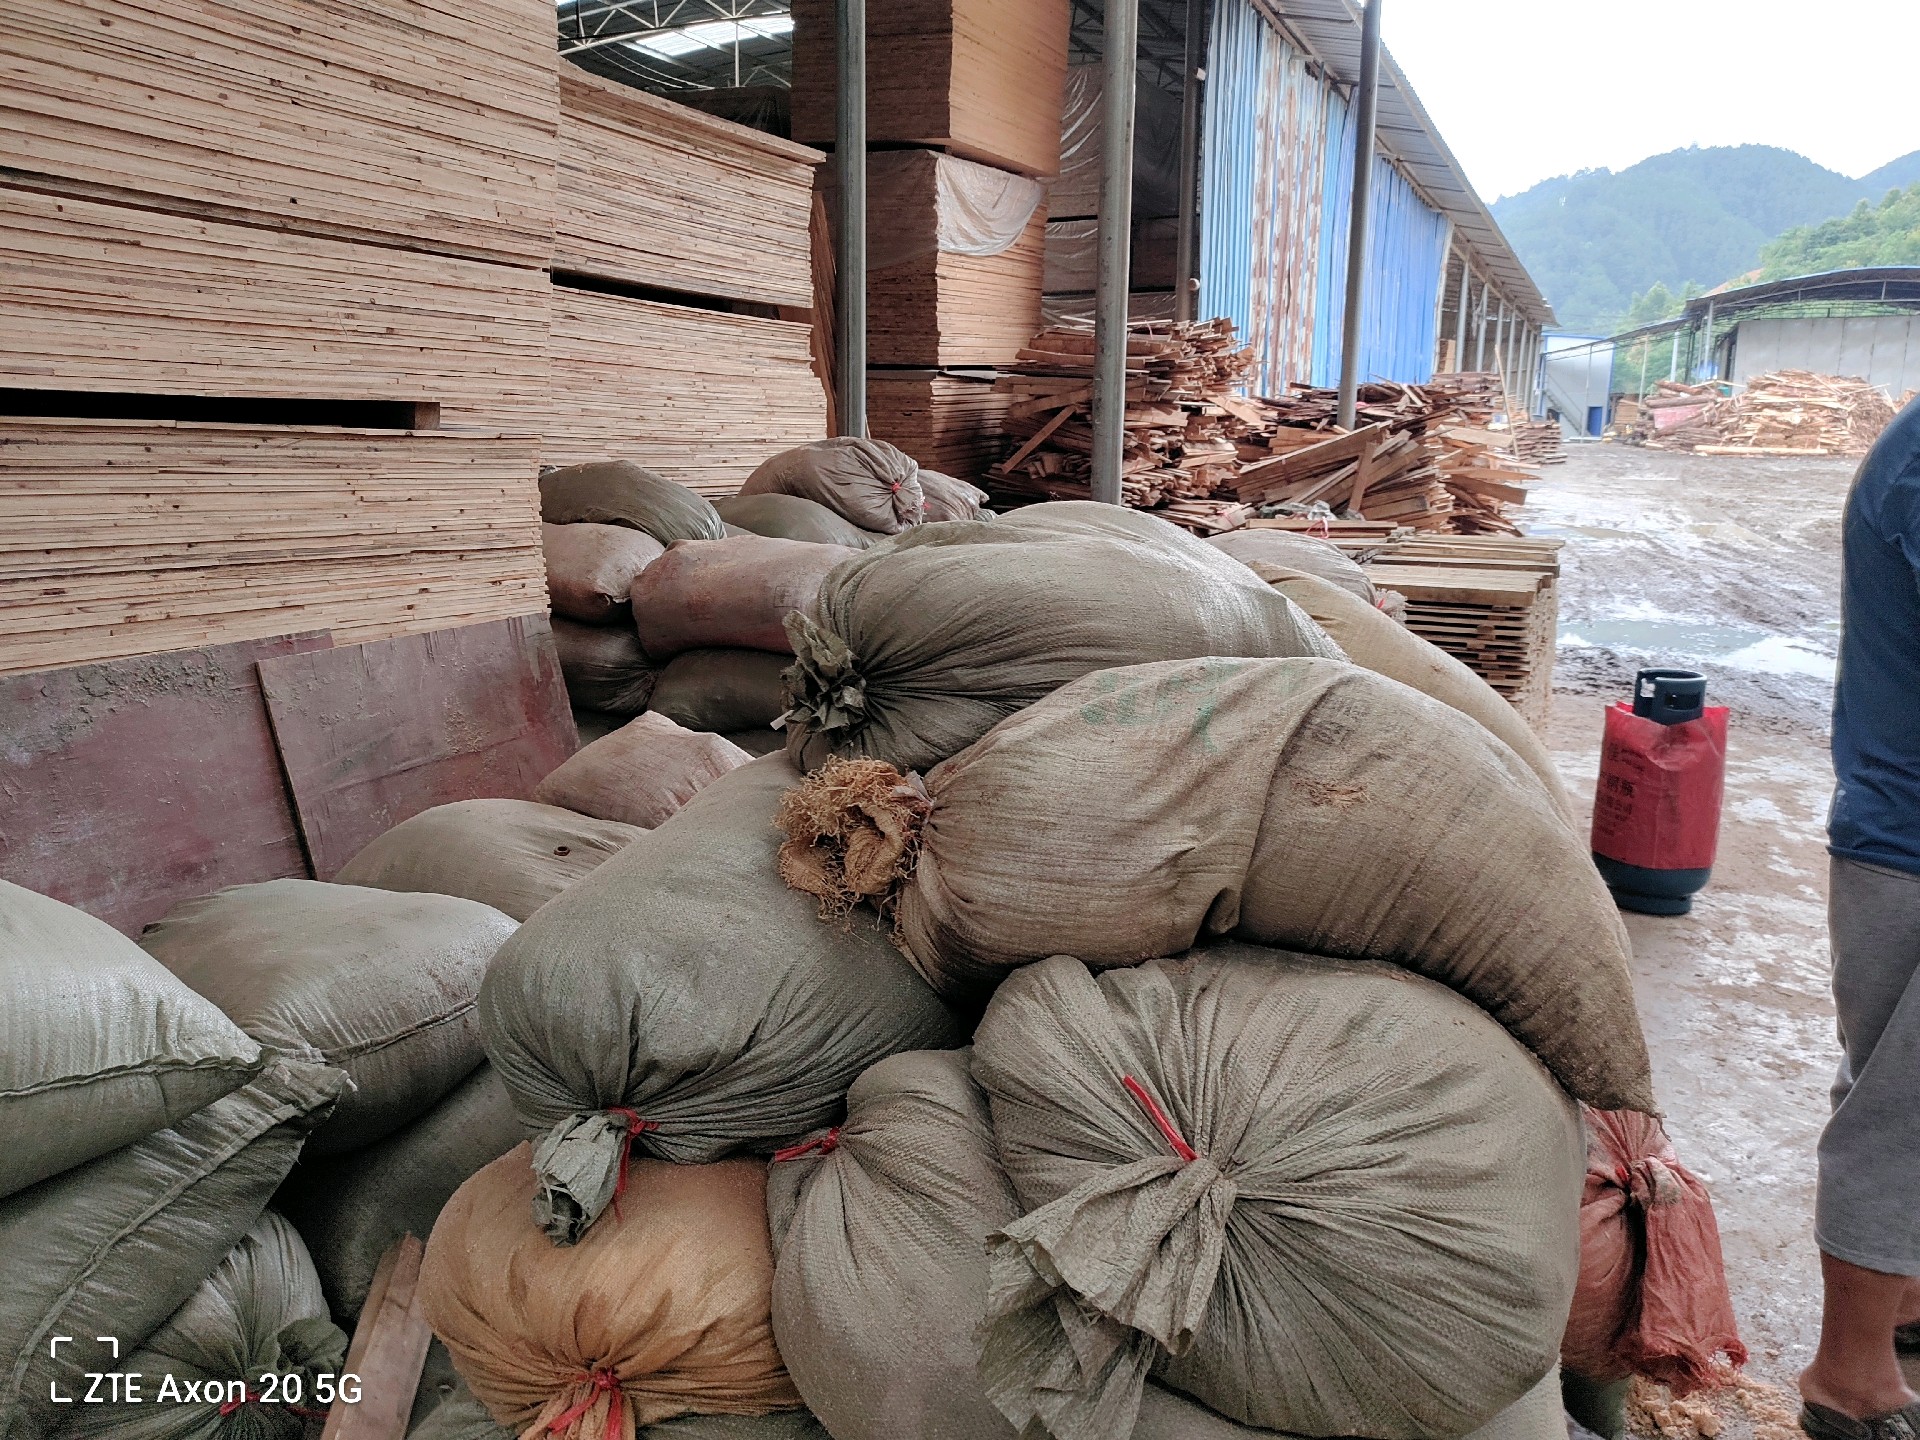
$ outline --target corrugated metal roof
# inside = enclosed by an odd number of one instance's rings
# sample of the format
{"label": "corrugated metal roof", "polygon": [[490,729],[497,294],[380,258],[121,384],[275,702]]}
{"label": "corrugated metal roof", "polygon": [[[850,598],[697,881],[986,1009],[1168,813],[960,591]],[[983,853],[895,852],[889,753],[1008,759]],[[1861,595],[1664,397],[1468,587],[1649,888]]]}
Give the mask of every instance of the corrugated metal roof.
{"label": "corrugated metal roof", "polygon": [[[1529,320],[1544,327],[1558,323],[1551,308],[1440,135],[1403,72],[1388,54],[1382,57],[1378,121],[1378,143],[1434,206],[1454,221],[1456,245],[1469,254],[1477,272]],[[1361,43],[1360,12],[1349,0],[1254,0],[1258,7],[1324,66],[1335,80],[1348,86],[1358,83]]]}

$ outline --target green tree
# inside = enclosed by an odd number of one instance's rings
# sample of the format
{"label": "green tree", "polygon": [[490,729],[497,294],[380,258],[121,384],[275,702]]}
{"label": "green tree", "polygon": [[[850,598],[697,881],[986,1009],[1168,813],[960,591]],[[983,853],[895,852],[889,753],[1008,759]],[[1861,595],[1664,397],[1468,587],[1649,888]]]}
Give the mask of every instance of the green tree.
{"label": "green tree", "polygon": [[1877,206],[1863,200],[1846,216],[1788,230],[1761,250],[1762,279],[1769,280],[1842,269],[1920,264],[1920,182],[1906,189],[1889,191]]}

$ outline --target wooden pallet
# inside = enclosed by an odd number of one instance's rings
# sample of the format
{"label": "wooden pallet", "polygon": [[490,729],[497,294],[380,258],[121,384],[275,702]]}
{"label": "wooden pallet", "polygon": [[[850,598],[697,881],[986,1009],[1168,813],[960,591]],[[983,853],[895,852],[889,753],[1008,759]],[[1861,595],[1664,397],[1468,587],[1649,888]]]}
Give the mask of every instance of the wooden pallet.
{"label": "wooden pallet", "polygon": [[258,398],[434,402],[487,418],[510,396],[543,388],[549,283],[535,270],[371,246],[0,187],[0,387]]}
{"label": "wooden pallet", "polygon": [[554,287],[549,389],[534,389],[509,417],[543,435],[542,463],[554,466],[611,458],[626,458],[709,495],[734,494],[758,465],[772,454],[825,436],[825,392],[812,366],[810,325]]}
{"label": "wooden pallet", "polygon": [[992,373],[958,374],[930,371],[870,371],[868,384],[869,428],[874,438],[892,442],[926,467],[978,484],[1005,452],[1004,424],[1013,396],[995,390]]}
{"label": "wooden pallet", "polygon": [[699,294],[809,309],[814,303],[809,237],[814,170],[821,153],[560,64],[561,132],[554,269]]}
{"label": "wooden pallet", "polygon": [[229,219],[265,224],[539,267],[549,262],[552,241],[557,100],[552,7],[543,0],[465,0],[458,6],[415,0],[145,0],[74,5],[67,0],[10,0],[0,8],[0,55],[5,55],[5,164],[16,180]]}
{"label": "wooden pallet", "polygon": [[537,443],[532,436],[28,419],[0,421],[0,672],[26,671],[315,630],[331,630],[340,644],[538,612],[546,598],[535,488]]}
{"label": "wooden pallet", "polygon": [[[895,0],[868,8],[868,121],[870,142],[940,146],[954,154],[1027,175],[1046,178],[1059,172],[1061,120],[1069,35],[1070,0]],[[834,141],[836,54],[834,0],[794,0],[792,132],[795,139],[812,145]]]}

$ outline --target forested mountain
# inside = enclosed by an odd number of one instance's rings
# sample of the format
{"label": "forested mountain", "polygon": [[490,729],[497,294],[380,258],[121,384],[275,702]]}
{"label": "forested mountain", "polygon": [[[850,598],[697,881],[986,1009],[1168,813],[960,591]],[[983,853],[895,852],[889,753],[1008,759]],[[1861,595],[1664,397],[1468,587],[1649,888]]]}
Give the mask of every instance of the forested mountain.
{"label": "forested mountain", "polygon": [[1789,230],[1847,216],[1864,200],[1878,206],[1890,188],[1920,181],[1920,151],[1857,180],[1841,175],[1788,150],[1762,146],[1674,150],[1618,172],[1598,170],[1552,179],[1494,204],[1492,212],[1569,330],[1606,334],[1624,321],[1636,298],[1658,283],[1677,295],[1689,285],[1709,288],[1759,267],[1763,248]]}
{"label": "forested mountain", "polygon": [[1920,264],[1920,182],[1904,190],[1891,190],[1878,206],[1863,200],[1849,215],[1789,231],[1768,244],[1761,252],[1761,279],[1770,280],[1840,269]]}

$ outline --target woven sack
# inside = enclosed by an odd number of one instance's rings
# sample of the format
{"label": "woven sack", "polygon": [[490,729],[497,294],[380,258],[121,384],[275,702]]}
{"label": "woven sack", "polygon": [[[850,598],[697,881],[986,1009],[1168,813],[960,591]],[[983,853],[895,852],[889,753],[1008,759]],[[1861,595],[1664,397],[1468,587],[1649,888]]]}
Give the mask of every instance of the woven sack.
{"label": "woven sack", "polygon": [[541,1225],[562,1244],[577,1239],[610,1203],[628,1149],[683,1163],[705,1163],[742,1151],[771,1151],[837,1119],[848,1086],[865,1067],[893,1052],[959,1043],[965,1029],[890,943],[885,928],[869,917],[822,926],[809,899],[784,885],[777,872],[779,833],[771,823],[782,796],[799,779],[782,755],[733,770],[703,790],[679,813],[536,914],[498,953],[482,987],[480,1009],[486,1049],[530,1132],[545,1134],[536,1148]]}
{"label": "woven sack", "polygon": [[640,833],[632,826],[562,808],[558,804],[506,799],[476,799],[437,806],[407,819],[370,842],[333,877],[334,883],[389,891],[434,893],[478,901],[519,921],[616,853]]}
{"label": "woven sack", "polygon": [[1549,751],[1518,711],[1462,662],[1329,580],[1296,568],[1257,562],[1251,568],[1313,618],[1358,665],[1405,684],[1474,719],[1513,750],[1540,779],[1562,814],[1571,823],[1572,807]]}
{"label": "woven sack", "polygon": [[1733,1312],[1714,1209],[1706,1188],[1680,1161],[1660,1122],[1646,1114],[1587,1111],[1587,1170],[1580,1214],[1582,1253],[1580,1277],[1562,1347],[1562,1360],[1569,1370],[1591,1381],[1612,1382],[1638,1375],[1670,1387],[1676,1395],[1685,1396],[1721,1384],[1720,1357],[1739,1367],[1748,1359]]}
{"label": "woven sack", "polygon": [[577,709],[629,716],[646,711],[659,672],[644,650],[637,634],[626,625],[587,625],[556,617],[551,625],[557,657],[571,704]]}
{"label": "woven sack", "polygon": [[542,544],[550,606],[555,614],[588,624],[622,623],[630,613],[630,589],[635,578],[665,551],[661,543],[643,532],[623,526],[594,524],[542,524]]}
{"label": "woven sack", "polygon": [[992,518],[986,507],[989,494],[977,487],[949,475],[923,468],[919,473],[924,499],[924,520],[929,523],[962,520],[979,520]]}
{"label": "woven sack", "polygon": [[475,1004],[483,972],[516,925],[506,914],[472,901],[443,895],[404,894],[295,878],[231,888],[180,904],[143,933],[142,946],[271,1052],[341,1068],[354,1086],[309,1143],[309,1155],[334,1154],[358,1148],[423,1114],[471,1072],[483,1059]]}
{"label": "woven sack", "polygon": [[725,738],[751,758],[757,758],[784,750],[785,738],[782,732],[769,728],[761,730],[730,732]]}
{"label": "woven sack", "polygon": [[647,830],[662,824],[706,785],[750,758],[718,735],[690,731],[659,713],[646,713],[578,752],[541,781],[534,792],[537,801]]}
{"label": "woven sack", "polygon": [[[298,1233],[281,1217],[268,1210],[183,1305],[116,1367],[141,1376],[142,1404],[77,1405],[66,1435],[76,1440],[303,1440],[309,1420],[324,1416],[327,1407],[315,1397],[318,1376],[337,1377],[343,1369],[349,1338],[329,1319],[317,1275]],[[212,1398],[185,1400],[190,1387],[209,1389]]]}
{"label": "woven sack", "polygon": [[761,494],[737,495],[712,502],[730,530],[770,537],[838,546],[858,550],[868,548],[886,536],[858,527],[824,505],[801,496],[770,492]]}
{"label": "woven sack", "polygon": [[862,438],[839,437],[789,449],[762,463],[741,488],[742,497],[778,492],[818,502],[858,528],[887,536],[921,523],[924,503],[917,462],[891,444]]}
{"label": "woven sack", "polygon": [[685,650],[716,648],[758,649],[789,654],[791,647],[783,624],[788,613],[810,607],[826,575],[837,565],[860,553],[850,548],[751,535],[711,541],[677,543],[637,578],[631,590],[635,625],[644,650],[655,662],[664,662]]}
{"label": "woven sack", "polygon": [[166,1128],[247,1082],[265,1063],[257,1044],[218,1010],[105,922],[43,895],[0,880],[0,1135],[0,1197]]}
{"label": "woven sack", "polygon": [[1130,664],[1195,656],[1338,655],[1335,647],[1297,608],[1242,565],[1163,521],[1116,507],[1072,502],[1031,507],[991,522],[960,522],[922,528],[866,552],[834,570],[821,587],[815,608],[788,621],[797,663],[789,673],[788,753],[807,771],[836,756],[879,758],[905,770],[925,770],[966,748],[1000,720],[1090,672]]}
{"label": "woven sack", "polygon": [[1409,1440],[1467,1434],[1528,1394],[1554,1366],[1578,1267],[1577,1205],[1584,1155],[1576,1110],[1547,1074],[1487,1016],[1449,991],[1392,968],[1227,945],[1095,976],[1080,960],[1058,955],[1011,976],[993,998],[975,1037],[972,1072],[988,1095],[997,1150],[1024,1213],[992,1236],[980,1375],[994,1404],[1020,1428],[1036,1420],[1060,1440],[1095,1440],[1130,1430],[1148,1374],[1240,1423],[1302,1434]]}
{"label": "woven sack", "polygon": [[709,501],[693,491],[628,461],[604,461],[581,464],[550,471],[539,478],[541,517],[544,523],[561,525],[583,523],[615,525],[642,531],[665,547],[680,539],[720,539],[724,533],[723,522]]}
{"label": "woven sack", "polygon": [[536,1182],[524,1144],[483,1169],[457,1190],[433,1227],[419,1281],[425,1313],[467,1384],[499,1422],[557,1440],[600,1440],[685,1413],[764,1415],[801,1404],[776,1350],[768,1311],[772,1266],[766,1223],[764,1163],[738,1159],[698,1167],[638,1159],[623,1173],[621,1205],[576,1247],[556,1247],[528,1217]]}
{"label": "woven sack", "polygon": [[786,708],[783,673],[792,663],[792,656],[757,650],[699,649],[676,655],[660,673],[649,708],[689,730],[725,733],[753,730],[770,730]]}
{"label": "woven sack", "polygon": [[274,1200],[306,1241],[332,1314],[347,1324],[360,1313],[380,1261],[393,1244],[407,1234],[427,1236],[446,1201],[473,1174],[522,1142],[526,1136],[503,1085],[490,1066],[484,1064],[419,1119],[369,1146],[347,1155],[302,1159]]}
{"label": "woven sack", "polygon": [[1206,543],[1248,565],[1271,564],[1316,577],[1336,586],[1370,606],[1376,601],[1375,588],[1363,569],[1336,546],[1305,535],[1269,529],[1241,529],[1210,537]]}
{"label": "woven sack", "polygon": [[1459,989],[1531,1047],[1576,1097],[1607,1108],[1654,1111],[1648,1059],[1634,1003],[1626,932],[1579,836],[1564,821],[1536,775],[1507,747],[1466,716],[1393,681],[1340,661],[1203,659],[1094,673],[1019,714],[916,786],[871,761],[827,767],[783,805],[782,874],[838,912],[860,897],[897,911],[900,937],[920,973],[955,1003],[982,998],[1006,972],[1056,952],[1105,968],[1178,952],[1219,934],[1321,954],[1392,961]]}
{"label": "woven sack", "polygon": [[[757,1417],[685,1415],[634,1431],[636,1440],[831,1440],[824,1428],[806,1411],[788,1411]],[[409,1432],[408,1440],[519,1440],[518,1432],[503,1428],[463,1384]]]}
{"label": "woven sack", "polygon": [[[304,1137],[350,1083],[340,1071],[275,1058],[252,1082],[200,1109],[173,1126],[0,1200],[0,1254],[12,1259],[0,1301],[0,1440],[41,1440],[59,1432],[79,1406],[56,1403],[52,1395],[84,1396],[88,1373],[119,1369],[129,1353],[153,1335],[257,1221],[299,1153]],[[73,1343],[51,1348],[53,1335],[74,1336]],[[119,1354],[98,1339],[100,1335],[119,1340]]]}

